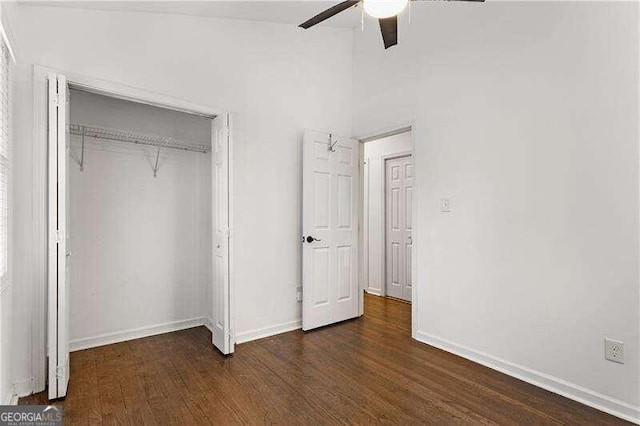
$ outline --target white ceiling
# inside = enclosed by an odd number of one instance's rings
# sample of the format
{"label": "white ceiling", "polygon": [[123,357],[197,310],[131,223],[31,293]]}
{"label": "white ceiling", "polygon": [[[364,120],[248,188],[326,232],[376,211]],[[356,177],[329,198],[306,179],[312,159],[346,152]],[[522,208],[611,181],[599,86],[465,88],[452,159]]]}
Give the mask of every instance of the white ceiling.
{"label": "white ceiling", "polygon": [[[19,4],[118,11],[165,13],[257,21],[263,21],[298,25],[322,11],[340,2],[341,0],[329,1],[321,0],[272,1],[268,0],[251,1],[239,0],[217,1],[193,1],[185,0],[163,1],[126,1],[116,0],[84,1],[44,1],[22,0]],[[355,27],[360,23],[361,15],[360,7],[356,7],[341,13],[326,21],[323,25],[334,27],[351,28]]]}

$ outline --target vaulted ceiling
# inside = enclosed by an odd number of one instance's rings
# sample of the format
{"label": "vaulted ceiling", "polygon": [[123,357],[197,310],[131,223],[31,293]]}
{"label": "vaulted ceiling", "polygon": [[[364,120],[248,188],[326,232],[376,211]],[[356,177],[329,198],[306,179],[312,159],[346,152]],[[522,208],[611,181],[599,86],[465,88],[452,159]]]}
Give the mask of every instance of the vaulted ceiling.
{"label": "vaulted ceiling", "polygon": [[[313,0],[281,1],[246,1],[242,0],[222,1],[120,1],[38,1],[22,0],[19,4],[58,7],[80,8],[101,10],[164,13],[257,21],[261,21],[292,24],[298,25],[309,18],[335,4],[339,1]],[[321,24],[331,27],[354,28],[360,23],[361,15],[360,8],[353,8]]]}

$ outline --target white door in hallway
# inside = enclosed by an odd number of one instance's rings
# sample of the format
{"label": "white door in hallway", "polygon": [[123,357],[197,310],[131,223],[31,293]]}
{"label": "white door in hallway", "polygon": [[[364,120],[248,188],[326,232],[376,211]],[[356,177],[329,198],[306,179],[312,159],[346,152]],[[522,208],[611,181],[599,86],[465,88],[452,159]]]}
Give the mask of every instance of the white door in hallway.
{"label": "white door in hallway", "polygon": [[69,208],[69,183],[68,162],[69,154],[68,119],[68,88],[65,76],[52,74],[47,76],[48,94],[48,253],[48,395],[49,400],[66,397],[70,374],[69,364],[69,263],[71,254],[69,243]]}
{"label": "white door in hallway", "polygon": [[386,295],[411,302],[412,284],[411,264],[412,258],[412,213],[413,179],[413,164],[411,155],[397,158],[387,159],[385,163],[385,224],[386,282]]}
{"label": "white door in hallway", "polygon": [[303,324],[303,330],[308,330],[359,316],[358,247],[359,142],[354,139],[337,137],[328,133],[305,131],[303,139]]}

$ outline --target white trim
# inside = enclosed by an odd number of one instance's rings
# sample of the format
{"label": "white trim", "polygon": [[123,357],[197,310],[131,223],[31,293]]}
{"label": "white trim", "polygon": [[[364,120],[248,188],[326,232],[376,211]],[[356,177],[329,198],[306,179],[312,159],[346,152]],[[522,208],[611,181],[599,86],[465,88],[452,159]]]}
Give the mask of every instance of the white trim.
{"label": "white trim", "polygon": [[364,290],[366,293],[374,295],[379,297],[383,297],[382,294],[382,292],[376,289],[370,288],[368,288]]}
{"label": "white trim", "polygon": [[[234,353],[236,340],[235,333],[235,292],[234,288],[235,266],[235,258],[234,254],[235,246],[235,241],[234,196],[234,173],[235,169],[234,164],[234,141],[235,135],[234,116],[229,112],[227,112],[228,150],[228,223],[229,228],[228,247],[228,263],[229,285],[229,343],[230,353]],[[213,330],[213,321],[211,321],[212,328]]]}
{"label": "white trim", "polygon": [[303,328],[301,319],[288,322],[266,327],[262,327],[252,330],[236,334],[235,343],[239,344],[267,337]]}
{"label": "white trim", "polygon": [[3,397],[2,404],[5,405],[17,405],[18,400],[18,396],[14,390],[14,385],[12,384],[9,388],[7,393],[8,394]]}
{"label": "white trim", "polygon": [[151,91],[109,81],[87,77],[69,73],[61,70],[55,70],[55,72],[66,76],[70,87],[93,93],[110,97],[149,105],[172,110],[211,118],[225,114],[225,111],[205,105],[194,103],[187,100]]}
{"label": "white trim", "polygon": [[411,153],[414,165],[413,169],[414,175],[414,200],[412,208],[412,218],[414,218],[412,225],[412,254],[412,299],[411,303],[412,315],[411,319],[412,337],[417,334],[419,325],[418,320],[419,293],[418,290],[418,278],[417,274],[418,266],[419,232],[418,234],[419,220],[414,219],[419,217],[418,211],[419,199],[419,191],[417,183],[416,174],[420,173],[416,164],[416,142],[417,126],[414,119],[411,123]]}
{"label": "white trim", "polygon": [[[369,252],[370,238],[369,226],[370,222],[370,198],[369,194],[370,186],[370,159],[364,156],[364,144],[360,143],[360,148],[363,152],[362,155],[365,159],[361,162],[362,166],[362,184],[361,197],[362,203],[360,207],[362,211],[361,215],[361,248],[360,252],[362,256],[361,262],[361,286],[363,291],[369,291],[370,287],[370,254]],[[365,314],[362,311],[360,315]]]}
{"label": "white trim", "polygon": [[214,330],[213,323],[213,318],[205,318],[204,323],[203,325],[211,332],[213,333],[213,328]]}
{"label": "white trim", "polygon": [[4,25],[0,22],[0,34],[6,46],[9,51],[13,64],[16,64],[17,62],[13,47]]}
{"label": "white trim", "polygon": [[457,344],[418,330],[415,334],[415,339],[421,342],[438,348],[524,381],[531,384],[568,398],[623,419],[640,424],[640,408],[614,398],[601,394],[578,385],[499,358],[492,355]]}
{"label": "white trim", "polygon": [[361,143],[365,143],[380,139],[399,134],[413,131],[415,128],[415,120],[413,119],[398,123],[399,124],[395,126],[386,127],[378,129],[368,133],[361,134],[353,138],[360,140]]}
{"label": "white trim", "polygon": [[6,46],[9,51],[13,64],[17,64],[17,60],[13,46],[14,44],[13,42],[14,38],[12,34],[10,26],[6,17],[4,10],[2,10],[4,6],[0,4],[0,35]]}
{"label": "white trim", "polygon": [[33,393],[33,380],[29,379],[19,380],[13,383],[13,392],[17,398],[24,397],[29,395]]}
{"label": "white trim", "polygon": [[31,267],[28,272],[27,278],[31,289],[32,300],[31,321],[31,373],[34,380],[34,392],[44,391],[46,387],[46,359],[47,355],[46,328],[47,307],[46,303],[48,287],[47,263],[48,231],[47,224],[48,212],[47,195],[48,191],[47,182],[48,159],[47,152],[47,101],[46,78],[49,70],[34,66],[32,75],[33,87],[33,134],[32,153],[33,157],[32,174],[33,183],[32,200],[32,224],[34,231],[32,235],[32,250],[27,254],[31,259]]}
{"label": "white trim", "polygon": [[123,331],[103,334],[86,338],[74,339],[69,342],[69,350],[72,352],[102,346],[131,340],[167,333],[200,326],[207,325],[207,317],[196,318],[176,321],[155,325],[131,329]]}

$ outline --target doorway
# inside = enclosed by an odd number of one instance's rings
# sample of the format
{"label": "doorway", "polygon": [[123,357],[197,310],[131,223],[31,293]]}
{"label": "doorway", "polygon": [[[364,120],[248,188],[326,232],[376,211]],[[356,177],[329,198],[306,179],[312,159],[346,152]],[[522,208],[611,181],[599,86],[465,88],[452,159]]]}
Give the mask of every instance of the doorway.
{"label": "doorway", "polygon": [[404,303],[411,303],[413,290],[412,258],[413,254],[413,208],[414,188],[413,139],[411,127],[362,140],[362,216],[363,220],[362,235],[362,285],[365,292],[376,297],[395,299]]}
{"label": "doorway", "polygon": [[[40,68],[34,73],[37,90],[36,128],[42,131],[47,148],[39,159],[48,164],[46,213],[47,243],[47,301],[41,307],[46,314],[42,321],[35,320],[37,334],[46,336],[46,345],[34,345],[34,356],[40,366],[34,375],[43,383],[34,388],[36,392],[44,389],[44,379],[39,373],[47,370],[40,362],[48,359],[48,399],[64,398],[71,375],[69,360],[70,351],[207,324],[212,332],[212,343],[224,354],[232,353],[230,264],[231,188],[231,122],[228,113],[113,83],[62,74]],[[179,311],[186,306],[195,308],[186,312]]]}

